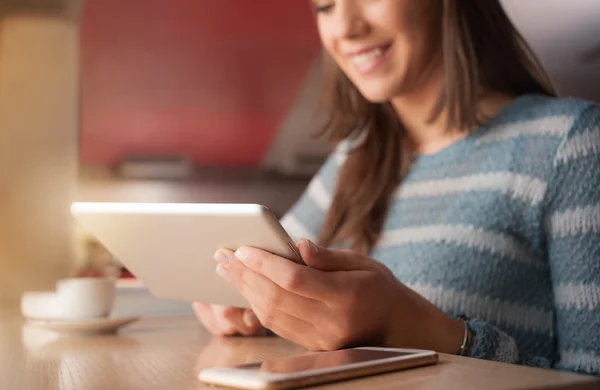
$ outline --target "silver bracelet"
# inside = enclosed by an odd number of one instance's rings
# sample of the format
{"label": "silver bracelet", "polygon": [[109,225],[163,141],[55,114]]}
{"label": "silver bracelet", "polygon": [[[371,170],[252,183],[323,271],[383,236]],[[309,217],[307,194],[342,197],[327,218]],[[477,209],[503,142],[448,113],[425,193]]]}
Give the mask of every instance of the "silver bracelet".
{"label": "silver bracelet", "polygon": [[462,344],[460,348],[459,356],[466,356],[468,355],[468,351],[471,349],[472,345],[471,335],[470,330],[468,324],[468,319],[466,316],[462,315],[458,317],[458,319],[463,322],[465,329],[464,336]]}

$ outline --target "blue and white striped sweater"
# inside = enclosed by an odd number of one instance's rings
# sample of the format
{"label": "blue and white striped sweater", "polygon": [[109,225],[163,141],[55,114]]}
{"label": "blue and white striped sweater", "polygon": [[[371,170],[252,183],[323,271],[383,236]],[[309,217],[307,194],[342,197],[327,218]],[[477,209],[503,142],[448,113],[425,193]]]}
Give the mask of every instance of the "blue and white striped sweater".
{"label": "blue and white striped sweater", "polygon": [[[590,102],[526,95],[517,99],[497,116],[471,134],[436,154],[418,157],[397,191],[389,211],[381,239],[370,255],[390,268],[398,279],[451,315],[465,314],[472,319],[469,325],[476,334],[472,357],[600,375],[600,107]],[[341,143],[282,222],[293,237],[317,238],[332,198],[338,170],[352,148],[346,143]]]}

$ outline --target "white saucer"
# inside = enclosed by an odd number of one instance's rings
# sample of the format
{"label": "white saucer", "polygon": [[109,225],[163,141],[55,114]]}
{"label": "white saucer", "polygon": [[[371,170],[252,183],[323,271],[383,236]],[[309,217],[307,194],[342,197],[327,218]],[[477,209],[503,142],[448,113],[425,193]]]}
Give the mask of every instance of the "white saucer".
{"label": "white saucer", "polygon": [[87,335],[113,333],[117,331],[120,328],[134,322],[139,319],[138,315],[133,317],[105,318],[78,320],[61,320],[39,319],[28,319],[27,321],[30,325],[43,328],[49,330],[62,334],[79,335]]}

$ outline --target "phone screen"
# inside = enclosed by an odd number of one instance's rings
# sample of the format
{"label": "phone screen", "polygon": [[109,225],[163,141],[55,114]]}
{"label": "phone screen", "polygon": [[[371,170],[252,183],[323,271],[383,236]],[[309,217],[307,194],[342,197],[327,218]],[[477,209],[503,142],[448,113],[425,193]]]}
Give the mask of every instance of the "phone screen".
{"label": "phone screen", "polygon": [[394,357],[405,356],[414,354],[407,352],[384,351],[364,349],[349,349],[329,352],[315,353],[299,356],[242,365],[235,367],[241,369],[272,373],[295,373],[304,371],[331,368],[339,366],[376,360]]}

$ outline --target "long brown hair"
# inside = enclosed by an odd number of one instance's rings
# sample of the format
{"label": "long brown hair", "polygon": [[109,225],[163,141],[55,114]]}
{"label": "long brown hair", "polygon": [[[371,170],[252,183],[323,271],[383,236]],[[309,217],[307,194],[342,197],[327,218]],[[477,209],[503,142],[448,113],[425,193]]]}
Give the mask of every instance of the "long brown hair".
{"label": "long brown hair", "polygon": [[[331,140],[340,141],[352,137],[357,128],[361,129],[361,144],[350,152],[339,172],[333,201],[319,237],[320,245],[346,244],[355,250],[368,254],[379,239],[393,194],[409,168],[410,162],[406,133],[390,103],[373,103],[366,100],[348,78],[342,73],[329,56],[324,54],[323,106],[328,119],[322,132]],[[431,118],[438,117],[444,108],[448,114],[448,128],[473,129],[481,122],[477,109],[481,91],[491,91],[511,96],[517,96],[530,93],[556,96],[555,91],[539,60],[508,18],[498,0],[439,0],[439,41],[443,58],[444,85]]]}

